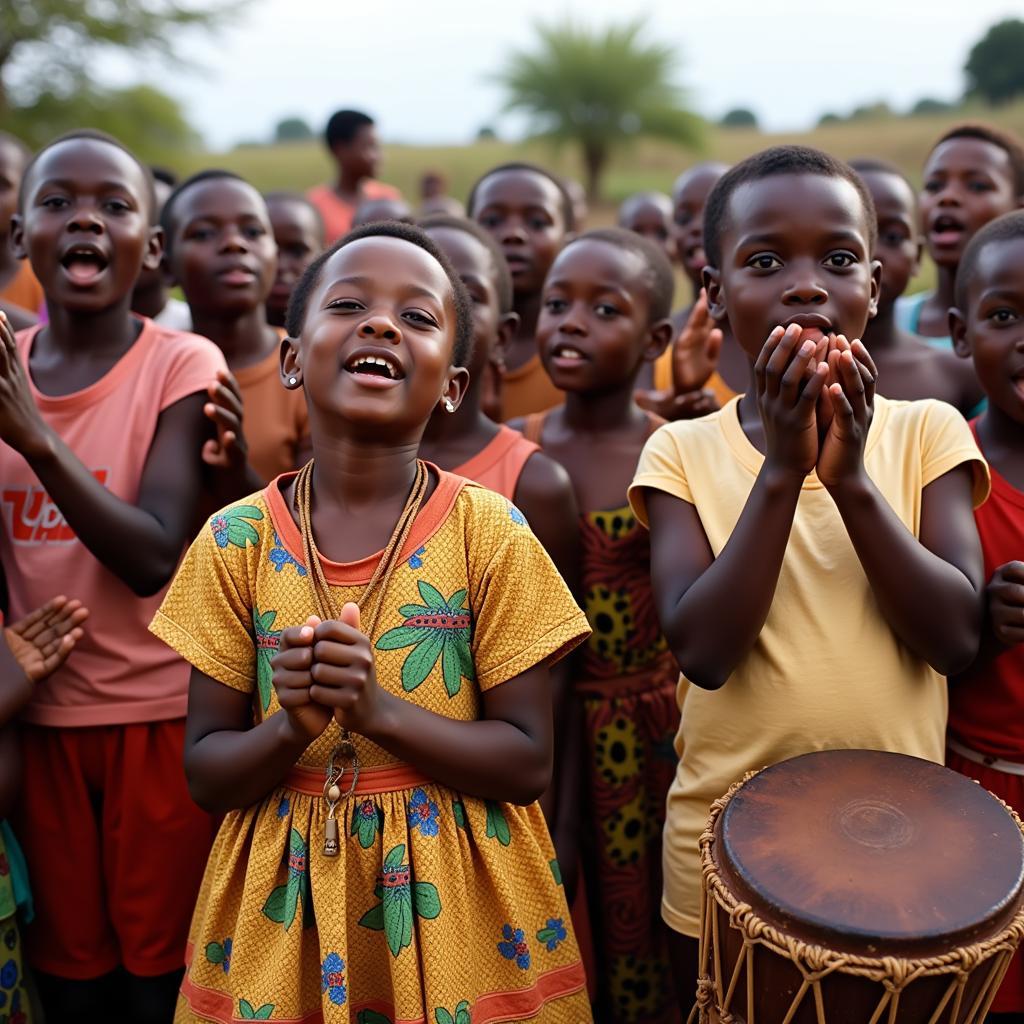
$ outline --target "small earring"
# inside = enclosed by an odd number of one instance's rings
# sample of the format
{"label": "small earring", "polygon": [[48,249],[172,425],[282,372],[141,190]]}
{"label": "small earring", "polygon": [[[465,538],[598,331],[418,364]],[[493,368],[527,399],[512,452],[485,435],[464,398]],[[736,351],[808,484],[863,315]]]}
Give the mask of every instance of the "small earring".
{"label": "small earring", "polygon": [[297,379],[295,376],[291,376],[288,381],[290,385],[294,387],[297,383]]}
{"label": "small earring", "polygon": [[455,411],[455,407],[451,399],[446,398],[444,401],[444,407],[447,413],[452,413]]}

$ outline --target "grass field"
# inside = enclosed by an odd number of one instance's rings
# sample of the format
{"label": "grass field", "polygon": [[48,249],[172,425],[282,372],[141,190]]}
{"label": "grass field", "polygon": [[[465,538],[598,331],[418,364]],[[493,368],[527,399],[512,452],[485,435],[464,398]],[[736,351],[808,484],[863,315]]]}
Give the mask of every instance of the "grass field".
{"label": "grass field", "polygon": [[[634,191],[645,189],[669,190],[676,175],[693,163],[710,158],[732,163],[768,145],[790,142],[816,146],[843,158],[871,156],[888,160],[904,171],[915,184],[919,182],[921,165],[934,139],[952,124],[967,119],[986,120],[1024,136],[1024,102],[997,109],[971,108],[949,115],[868,120],[826,126],[802,133],[770,134],[752,130],[709,127],[703,149],[695,154],[663,142],[643,141],[617,156],[605,180],[605,201],[593,210],[593,225],[612,222],[617,203]],[[430,168],[447,174],[452,194],[463,199],[474,181],[491,166],[512,159],[535,161],[565,175],[580,177],[579,161],[571,148],[556,149],[544,143],[488,141],[462,146],[429,146],[385,145],[381,178],[399,187],[407,197],[416,197],[419,175]],[[303,190],[330,177],[330,163],[319,141],[281,145],[239,148],[225,153],[183,154],[176,169],[183,174],[211,166],[221,166],[241,174],[262,190],[281,189]],[[914,287],[928,287],[933,272],[926,266]]]}

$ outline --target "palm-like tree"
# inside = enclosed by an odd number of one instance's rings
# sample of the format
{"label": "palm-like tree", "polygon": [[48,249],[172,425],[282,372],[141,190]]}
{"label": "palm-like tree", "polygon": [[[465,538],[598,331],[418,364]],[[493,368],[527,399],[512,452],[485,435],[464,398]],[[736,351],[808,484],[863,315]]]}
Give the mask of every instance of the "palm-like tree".
{"label": "palm-like tree", "polygon": [[684,93],[672,82],[679,58],[673,46],[643,41],[644,20],[637,19],[596,32],[570,21],[537,26],[539,41],[535,50],[514,52],[498,78],[509,94],[505,109],[524,111],[532,115],[532,131],[539,136],[579,145],[587,177],[587,190],[592,199],[599,197],[601,177],[614,150],[642,135],[665,138],[691,148],[700,144],[701,119],[686,108]]}

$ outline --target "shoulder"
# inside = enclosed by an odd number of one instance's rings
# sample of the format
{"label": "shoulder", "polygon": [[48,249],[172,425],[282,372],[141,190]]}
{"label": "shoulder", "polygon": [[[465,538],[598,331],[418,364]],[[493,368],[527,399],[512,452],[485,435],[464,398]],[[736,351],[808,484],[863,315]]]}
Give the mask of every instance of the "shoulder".
{"label": "shoulder", "polygon": [[726,406],[705,416],[693,419],[665,422],[652,433],[646,442],[645,451],[682,451],[694,448],[705,448],[724,442],[723,425],[727,416],[736,418],[735,404],[736,399],[732,399]]}
{"label": "shoulder", "polygon": [[515,501],[525,507],[536,502],[560,501],[573,494],[572,484],[568,473],[562,465],[538,449],[529,455],[524,465],[515,489]]}
{"label": "shoulder", "polygon": [[144,329],[151,343],[148,359],[151,363],[162,365],[172,369],[196,368],[212,376],[218,369],[226,369],[226,362],[220,349],[210,340],[193,332],[180,330],[146,319]]}
{"label": "shoulder", "polygon": [[219,510],[210,517],[204,527],[204,531],[214,546],[226,554],[236,550],[244,551],[250,547],[259,548],[273,529],[269,507],[263,492],[257,492],[230,504]]}

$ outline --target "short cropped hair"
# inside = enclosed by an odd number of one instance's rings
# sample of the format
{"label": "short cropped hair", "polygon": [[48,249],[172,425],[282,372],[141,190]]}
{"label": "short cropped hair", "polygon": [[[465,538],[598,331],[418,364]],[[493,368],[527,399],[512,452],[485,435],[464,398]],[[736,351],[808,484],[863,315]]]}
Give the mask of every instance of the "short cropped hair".
{"label": "short cropped hair", "polygon": [[672,267],[662,247],[642,236],[620,227],[609,227],[587,231],[569,242],[562,251],[566,251],[572,247],[590,241],[603,243],[620,250],[625,250],[638,256],[645,264],[649,293],[649,324],[667,318],[671,314],[675,283]]}
{"label": "short cropped hair", "polygon": [[482,184],[489,178],[499,173],[519,171],[536,174],[550,181],[558,191],[565,228],[567,232],[575,231],[576,226],[573,202],[563,180],[538,165],[526,162],[508,162],[489,169],[472,186],[467,200],[466,209],[469,216],[473,217],[477,194]]}
{"label": "short cropped hair", "polygon": [[879,158],[869,157],[860,157],[849,160],[849,165],[859,174],[875,173],[892,175],[901,179],[908,187],[916,199],[916,191],[909,179],[895,164]]}
{"label": "short cropped hair", "polygon": [[318,285],[325,264],[340,250],[354,242],[367,238],[378,237],[396,238],[421,248],[438,262],[451,285],[456,317],[452,365],[466,366],[472,353],[473,329],[472,305],[464,284],[439,246],[422,230],[415,226],[397,222],[374,222],[352,231],[319,256],[307,269],[293,290],[286,315],[286,329],[290,337],[298,338],[303,330],[310,298]]}
{"label": "short cropped hair", "polygon": [[162,183],[173,189],[178,184],[179,178],[177,174],[171,169],[160,165],[150,165],[151,172],[155,181]]}
{"label": "short cropped hair", "polygon": [[158,223],[159,210],[155,191],[153,175],[148,165],[142,162],[134,152],[116,138],[108,133],[92,129],[78,129],[58,136],[39,150],[29,161],[24,169],[18,193],[17,206],[19,213],[23,212],[27,194],[27,184],[32,170],[43,154],[58,145],[77,140],[100,142],[114,147],[127,155],[139,168],[142,173],[146,195],[150,210],[149,222],[152,226]]}
{"label": "short cropped hair", "polygon": [[877,226],[874,205],[869,191],[860,176],[847,164],[817,149],[794,145],[785,145],[765,149],[744,160],[727,171],[714,186],[705,205],[704,218],[704,247],[708,264],[717,268],[721,263],[721,238],[727,226],[730,202],[733,194],[742,185],[783,174],[820,176],[840,179],[849,182],[859,195],[866,215],[869,252],[874,252],[877,236]]}
{"label": "short cropped hair", "polygon": [[982,122],[965,122],[954,126],[941,136],[932,147],[928,155],[945,142],[957,139],[974,139],[987,142],[1003,150],[1008,157],[1013,177],[1014,194],[1019,197],[1024,197],[1024,145],[1019,138],[1011,133]]}
{"label": "short cropped hair", "polygon": [[1003,215],[989,222],[976,233],[968,244],[961,259],[956,276],[954,298],[957,308],[966,314],[969,288],[977,272],[977,267],[982,253],[987,246],[1000,243],[1024,239],[1024,210],[1017,210]]}
{"label": "short cropped hair", "polygon": [[32,154],[30,149],[26,143],[18,137],[8,132],[0,130],[0,144],[7,144],[16,150],[22,157],[26,166],[31,159]]}
{"label": "short cropped hair", "polygon": [[361,129],[375,124],[374,120],[363,112],[347,109],[342,109],[332,114],[327,123],[324,134],[325,142],[329,150],[333,150],[336,145],[351,143]]}
{"label": "short cropped hair", "polygon": [[264,200],[268,205],[274,201],[297,203],[307,208],[313,215],[316,225],[321,246],[325,243],[326,231],[322,215],[318,207],[302,194],[286,190],[276,190],[264,194]]}
{"label": "short cropped hair", "polygon": [[499,309],[502,314],[511,312],[513,304],[513,286],[510,272],[502,250],[491,234],[474,221],[467,218],[444,214],[434,214],[422,220],[419,226],[427,233],[434,229],[448,229],[462,232],[472,237],[489,251],[494,268],[493,281],[498,300]]}
{"label": "short cropped hair", "polygon": [[248,185],[247,180],[235,173],[224,169],[211,168],[193,174],[180,184],[172,191],[164,205],[160,215],[160,223],[165,235],[164,244],[165,255],[169,256],[173,247],[173,243],[175,222],[174,218],[175,208],[183,194],[196,185],[207,181],[220,180],[236,181]]}

